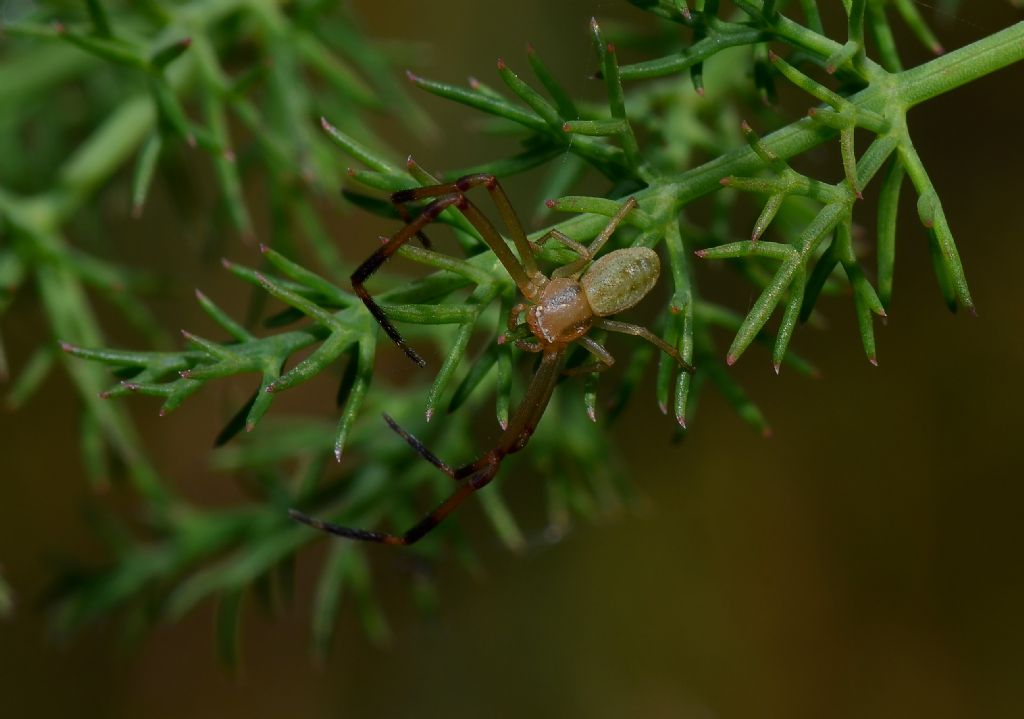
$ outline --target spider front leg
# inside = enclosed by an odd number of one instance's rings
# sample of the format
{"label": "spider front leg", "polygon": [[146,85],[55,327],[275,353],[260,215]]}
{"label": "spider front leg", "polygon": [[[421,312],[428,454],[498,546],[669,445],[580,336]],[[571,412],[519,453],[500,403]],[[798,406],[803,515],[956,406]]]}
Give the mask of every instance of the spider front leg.
{"label": "spider front leg", "polygon": [[534,243],[538,252],[548,241],[553,240],[560,243],[577,254],[580,259],[555,269],[552,274],[553,278],[569,277],[581,270],[594,258],[586,246],[574,240],[556,229],[551,229]]}
{"label": "spider front leg", "polygon": [[353,289],[392,341],[402,349],[411,360],[421,367],[425,366],[425,361],[410,347],[379,305],[373,299],[365,287],[365,281],[412,237],[418,235],[424,227],[435,219],[443,210],[464,200],[461,195],[448,195],[439,198],[428,205],[419,216],[390,238],[357,268],[351,277]]}
{"label": "spider front leg", "polygon": [[[463,199],[455,206],[480,234],[483,240],[495,254],[526,298],[533,299],[547,280],[538,267],[525,231],[500,183],[494,175],[485,173],[464,176],[452,182],[403,190],[391,194],[392,203],[400,204],[431,197],[457,194]],[[520,257],[515,257],[496,228],[463,193],[477,186],[483,186],[489,193],[508,231]]]}
{"label": "spider front leg", "polygon": [[[396,202],[392,199],[392,205],[398,214],[400,219],[407,224],[414,221],[407,207],[402,203]],[[422,247],[429,250],[433,248],[433,244],[422,229],[415,235],[420,242]]]}

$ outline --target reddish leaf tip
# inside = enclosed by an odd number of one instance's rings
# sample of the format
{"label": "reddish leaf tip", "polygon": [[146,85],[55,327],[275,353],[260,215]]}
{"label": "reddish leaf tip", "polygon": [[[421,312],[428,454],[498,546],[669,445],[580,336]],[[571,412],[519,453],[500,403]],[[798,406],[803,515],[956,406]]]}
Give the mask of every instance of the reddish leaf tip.
{"label": "reddish leaf tip", "polygon": [[727,187],[731,185],[732,179],[731,177],[722,177],[719,182],[722,186],[726,186]]}
{"label": "reddish leaf tip", "polygon": [[529,41],[526,46],[526,51],[528,55],[532,55],[535,54],[535,49],[531,42],[530,44]]}
{"label": "reddish leaf tip", "polygon": [[741,130],[744,134],[748,134],[752,132],[752,128],[748,122],[744,118],[741,122]]}
{"label": "reddish leaf tip", "polygon": [[572,128],[569,122],[565,122],[562,126],[562,130],[566,133],[570,133]]}
{"label": "reddish leaf tip", "polygon": [[734,355],[729,354],[726,358],[726,362],[728,366],[733,366],[736,362],[738,358]]}
{"label": "reddish leaf tip", "polygon": [[869,363],[876,367],[880,366],[876,356],[869,356],[868,359]]}
{"label": "reddish leaf tip", "polygon": [[707,250],[703,249],[694,252],[695,256],[699,258],[704,258],[707,254]]}
{"label": "reddish leaf tip", "polygon": [[699,96],[703,98],[705,96],[706,92],[705,88],[703,86],[695,88],[698,95]]}
{"label": "reddish leaf tip", "polygon": [[667,403],[662,402],[658,402],[658,407],[662,414],[667,414],[668,409],[667,404]]}
{"label": "reddish leaf tip", "polygon": [[765,426],[762,431],[762,437],[765,439],[771,439],[773,436],[773,430],[770,426]]}
{"label": "reddish leaf tip", "polygon": [[414,83],[418,82],[420,78],[411,71],[412,70],[406,69],[406,76],[408,80]]}
{"label": "reddish leaf tip", "polygon": [[781,362],[775,362],[773,365],[774,370],[776,375],[780,375],[781,371]]}
{"label": "reddish leaf tip", "polygon": [[430,422],[432,418],[434,415],[434,408],[428,408],[425,412],[425,418],[427,422]]}
{"label": "reddish leaf tip", "polygon": [[615,44],[610,42],[606,44],[606,49],[608,53],[613,54],[615,53]]}
{"label": "reddish leaf tip", "polygon": [[544,204],[547,208],[552,209],[555,207],[556,201],[553,199],[547,199]]}
{"label": "reddish leaf tip", "polygon": [[773,50],[769,50],[769,61],[773,63],[775,63],[780,59],[777,53],[776,54]]}
{"label": "reddish leaf tip", "polygon": [[252,432],[255,427],[255,423],[253,422],[247,422],[245,425],[245,432],[248,433]]}
{"label": "reddish leaf tip", "polygon": [[681,428],[681,429],[686,430],[687,428],[687,422],[685,416],[677,416],[677,422]]}
{"label": "reddish leaf tip", "polygon": [[596,413],[595,408],[591,406],[592,407],[587,407],[587,416],[591,421],[596,423],[597,419],[596,418]]}
{"label": "reddish leaf tip", "polygon": [[158,416],[161,417],[165,417],[168,413],[166,408],[161,407],[158,411]]}
{"label": "reddish leaf tip", "polygon": [[329,131],[334,128],[324,115],[320,117],[320,122],[322,129],[326,131]]}
{"label": "reddish leaf tip", "polygon": [[58,343],[62,351],[67,352],[71,352],[76,348],[72,344],[62,340],[61,339]]}
{"label": "reddish leaf tip", "polygon": [[497,60],[497,67],[499,71],[502,71],[506,69],[506,65],[503,59],[504,58],[499,57]]}
{"label": "reddish leaf tip", "polygon": [[931,47],[931,51],[936,55],[942,55],[946,53],[946,51],[943,45],[939,43],[936,43]]}

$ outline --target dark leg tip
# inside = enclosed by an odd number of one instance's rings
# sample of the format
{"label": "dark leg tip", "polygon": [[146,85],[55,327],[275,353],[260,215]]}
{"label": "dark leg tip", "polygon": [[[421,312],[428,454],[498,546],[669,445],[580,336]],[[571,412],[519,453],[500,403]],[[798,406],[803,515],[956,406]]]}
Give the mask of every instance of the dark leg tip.
{"label": "dark leg tip", "polygon": [[415,198],[415,192],[416,188],[410,188],[392,193],[391,198],[392,203],[399,204],[404,204],[413,201]]}

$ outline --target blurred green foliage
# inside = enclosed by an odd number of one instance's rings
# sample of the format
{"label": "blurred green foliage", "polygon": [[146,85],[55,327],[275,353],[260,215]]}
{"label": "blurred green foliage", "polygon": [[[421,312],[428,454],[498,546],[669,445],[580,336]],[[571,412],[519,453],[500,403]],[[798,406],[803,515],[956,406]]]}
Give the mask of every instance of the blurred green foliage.
{"label": "blurred green foliage", "polygon": [[[875,360],[873,316],[884,316],[892,291],[897,201],[905,176],[914,185],[940,288],[950,309],[974,308],[948,223],[905,120],[909,108],[1022,58],[1021,25],[905,72],[889,24],[893,9],[929,49],[942,50],[912,3],[848,0],[846,37],[827,37],[815,0],[793,3],[738,0],[730,11],[715,1],[633,0],[668,22],[654,35],[591,24],[595,66],[605,91],[599,102],[571,96],[532,48],[527,55],[533,82],[498,61],[501,90],[474,79],[467,88],[410,75],[413,85],[489,115],[484,131],[518,141],[517,152],[436,178],[414,162],[398,163],[369,128],[365,113],[399,108],[412,129],[427,133],[430,124],[398,87],[387,57],[360,33],[352,16],[334,2],[223,2],[53,5],[8,22],[0,70],[0,122],[12,161],[0,171],[0,276],[5,308],[22,286],[35,285],[54,336],[21,368],[9,392],[13,403],[23,402],[58,362],[68,369],[84,400],[83,450],[95,483],[109,479],[108,450],[123,462],[143,503],[136,528],[104,514],[95,524],[111,550],[107,567],[69,570],[56,590],[56,627],[67,632],[122,607],[131,610],[136,629],[163,617],[177,618],[206,598],[217,597],[219,653],[233,662],[243,596],[252,593],[270,607],[290,596],[296,553],[319,537],[287,520],[287,508],[297,505],[357,527],[412,523],[420,493],[443,496],[449,483],[363,414],[369,408],[386,410],[404,425],[441,407],[455,411],[428,441],[444,457],[472,453],[472,416],[493,393],[497,420],[507,419],[517,382],[515,348],[492,342],[515,295],[513,284],[464,218],[450,209],[439,219],[456,233],[463,259],[407,246],[399,254],[436,272],[411,282],[389,275],[379,296],[389,316],[440,347],[444,357],[423,408],[411,394],[371,388],[379,329],[343,283],[349,269],[321,226],[312,200],[340,183],[332,141],[363,167],[351,170],[346,196],[357,205],[397,221],[395,210],[377,195],[476,171],[506,176],[544,169],[539,188],[549,211],[576,215],[553,226],[580,243],[592,239],[627,196],[640,201],[618,245],[663,246],[672,289],[652,323],[699,371],[693,378],[662,359],[657,368],[656,401],[685,432],[702,385],[710,382],[755,428],[770,430],[762,413],[727,369],[755,342],[770,345],[773,364],[812,374],[814,368],[787,348],[798,323],[814,320],[818,294],[850,290],[867,358]],[[75,248],[65,230],[124,166],[132,166],[132,211],[142,212],[153,176],[193,146],[209,155],[228,226],[245,238],[254,232],[241,169],[266,180],[273,200],[262,268],[224,263],[229,272],[280,302],[284,309],[265,315],[262,332],[233,318],[202,293],[198,301],[228,339],[217,341],[186,332],[186,350],[171,349],[139,299],[150,279]],[[211,380],[257,373],[255,393],[218,438],[217,465],[237,472],[255,500],[231,510],[201,510],[180,497],[148,462],[130,422],[105,398],[139,393],[160,396],[168,413]],[[593,516],[629,496],[601,435],[579,410],[579,391],[554,402],[546,427],[531,441],[532,460],[549,468],[549,538],[564,531],[572,512]],[[384,640],[388,629],[375,601],[365,548],[337,542],[321,569],[313,614],[314,647],[326,653],[342,594],[351,593],[371,636]],[[275,396],[342,364],[336,423],[263,419]],[[761,295],[744,315],[709,301],[700,292],[695,257],[727,260]],[[151,339],[154,350],[106,350],[85,287],[108,299]],[[862,191],[882,173],[875,271],[859,261],[853,212]],[[520,550],[534,541],[520,528],[494,487],[481,494],[483,509],[506,546]],[[649,348],[632,346],[603,416],[616,416],[653,359]],[[819,180],[793,169],[789,161],[835,139],[839,181]],[[786,124],[785,112],[768,104],[787,82],[820,103],[808,117]],[[735,241],[738,191],[768,198],[747,240]],[[413,581],[414,594],[425,608],[435,603],[429,570]],[[457,526],[442,536],[471,567],[473,552]],[[583,404],[593,417],[598,408],[596,376],[582,384]],[[63,93],[86,98],[71,115],[50,111]],[[414,551],[425,567],[438,558],[444,544],[432,541]],[[603,179],[604,194],[572,194],[592,174]],[[641,49],[649,60],[619,65],[618,47]],[[712,337],[723,328],[735,335],[724,357]],[[345,447],[359,454],[358,466],[334,468]],[[488,339],[472,363],[466,361],[474,337]],[[776,130],[762,138],[740,116]],[[565,263],[567,254],[552,247],[541,259]],[[243,428],[252,433],[242,442],[227,444]],[[854,145],[864,135],[874,136],[865,150]],[[120,380],[109,387],[103,364]],[[781,306],[777,330],[766,328]]]}

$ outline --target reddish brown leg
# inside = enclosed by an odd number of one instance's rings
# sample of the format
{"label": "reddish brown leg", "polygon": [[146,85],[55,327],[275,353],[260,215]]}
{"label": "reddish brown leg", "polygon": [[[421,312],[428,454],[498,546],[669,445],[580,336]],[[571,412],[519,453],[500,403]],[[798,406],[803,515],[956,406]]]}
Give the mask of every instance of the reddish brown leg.
{"label": "reddish brown leg", "polygon": [[399,425],[390,416],[385,413],[383,417],[385,421],[390,427],[394,431],[400,436],[422,457],[448,476],[455,480],[455,472],[452,467],[439,458],[431,451],[418,439]]}
{"label": "reddish brown leg", "polygon": [[[401,534],[396,534],[351,528],[319,520],[293,509],[288,512],[292,518],[321,531],[347,538],[393,545],[406,545],[413,544],[431,531],[469,496],[492,480],[505,456],[521,450],[525,446],[541,418],[560,375],[566,356],[565,348],[546,351],[523,399],[494,448],[473,462],[456,469],[449,475],[461,483],[450,496],[410,529]],[[447,474],[451,469],[420,443],[390,420],[390,425],[422,456]]]}
{"label": "reddish brown leg", "polygon": [[442,210],[465,200],[461,195],[455,194],[441,197],[428,205],[418,217],[394,235],[359,266],[351,276],[353,289],[393,342],[397,345],[419,366],[425,366],[425,361],[409,346],[378,304],[373,299],[364,286],[365,281],[404,244],[412,237],[417,235],[423,227],[433,221]]}
{"label": "reddish brown leg", "polygon": [[[521,263],[514,258],[492,224],[478,212],[462,212],[476,227],[492,250],[496,253],[526,295],[532,298],[532,293],[521,283],[513,266],[522,274],[529,284],[539,273],[527,236],[508,198],[496,177],[490,173],[462,176],[453,182],[404,190],[393,193],[391,197],[392,202],[398,204],[453,193],[464,193],[476,186],[484,186],[488,191],[502,219],[521,258]],[[482,220],[483,227],[477,220]]]}
{"label": "reddish brown leg", "polygon": [[[392,201],[394,207],[398,213],[400,218],[406,223],[410,223],[413,219],[409,212],[407,207],[403,204]],[[415,233],[417,238],[425,249],[432,249],[433,245],[432,243],[423,231]]]}

